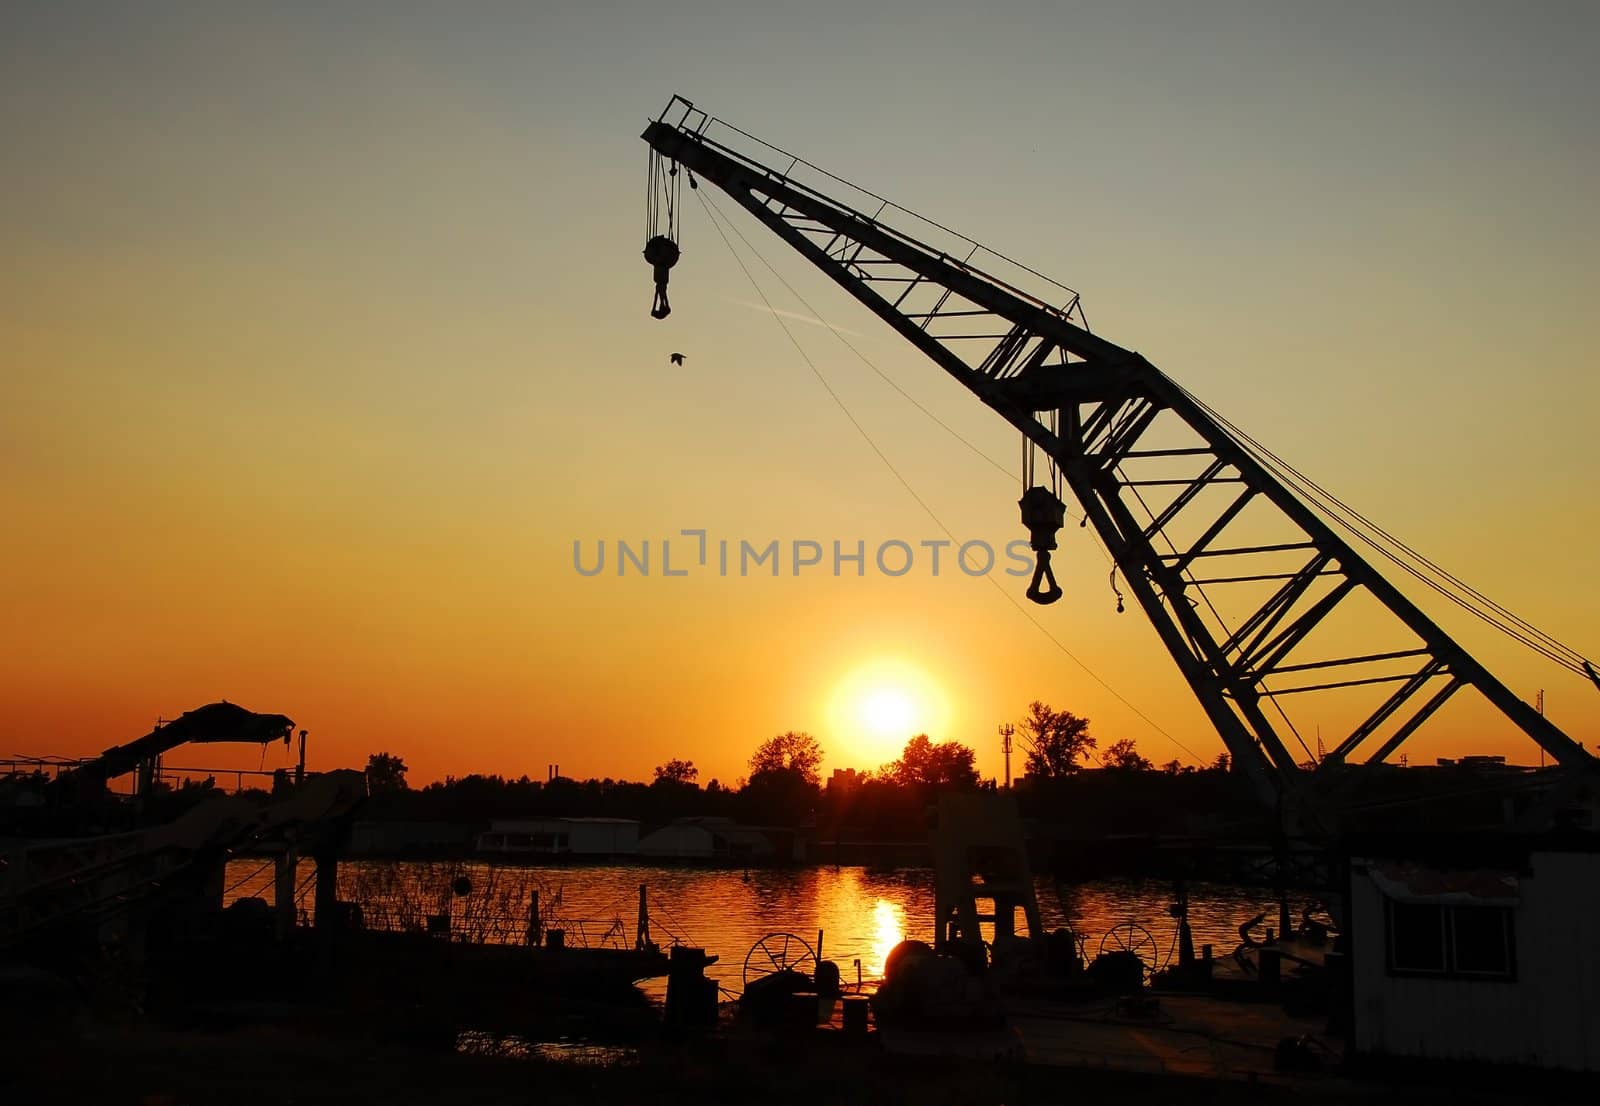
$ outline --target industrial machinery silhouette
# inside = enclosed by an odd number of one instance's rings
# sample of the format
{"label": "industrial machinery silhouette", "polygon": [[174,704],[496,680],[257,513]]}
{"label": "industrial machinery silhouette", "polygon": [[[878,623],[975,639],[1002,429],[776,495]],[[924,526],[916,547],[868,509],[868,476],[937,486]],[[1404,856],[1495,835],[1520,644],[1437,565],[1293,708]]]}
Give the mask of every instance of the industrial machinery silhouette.
{"label": "industrial machinery silhouette", "polygon": [[[952,231],[754,137],[675,97],[642,136],[652,149],[652,212],[675,195],[676,169],[714,185],[1018,430],[1025,439],[1023,515],[1040,562],[1028,596],[1043,603],[1060,597],[1048,561],[1061,520],[1061,484],[1070,490],[1241,770],[1265,802],[1279,804],[1324,785],[1361,752],[1369,762],[1384,762],[1462,692],[1473,692],[1562,766],[1586,773],[1596,763],[1589,753],[1498,680],[1356,550],[1327,517],[1393,563],[1581,676],[1588,661],[1488,600],[1418,555],[1413,561],[1353,522],[1367,523],[1138,354],[1090,331],[1078,294]],[[1284,701],[1315,702],[1318,719],[1349,719],[1341,737],[1318,759],[1292,724]],[[1046,480],[1030,479],[1038,456],[1046,460]]]}

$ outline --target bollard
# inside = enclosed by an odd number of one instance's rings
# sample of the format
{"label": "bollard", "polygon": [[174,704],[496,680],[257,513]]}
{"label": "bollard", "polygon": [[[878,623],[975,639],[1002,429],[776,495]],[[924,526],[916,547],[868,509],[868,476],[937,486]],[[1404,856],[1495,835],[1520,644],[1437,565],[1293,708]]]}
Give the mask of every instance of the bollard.
{"label": "bollard", "polygon": [[1264,947],[1258,950],[1258,976],[1263,992],[1268,995],[1274,995],[1278,992],[1280,980],[1280,954],[1277,949]]}
{"label": "bollard", "polygon": [[664,1013],[664,1020],[671,1025],[686,1027],[714,1027],[717,1021],[717,982],[704,976],[704,968],[710,960],[701,949],[678,945],[671,949]]}
{"label": "bollard", "polygon": [[805,1034],[814,1030],[817,1024],[819,1007],[817,994],[813,991],[800,991],[789,994],[784,1011],[783,1027],[787,1032],[795,1034]]}
{"label": "bollard", "polygon": [[867,996],[858,994],[842,996],[842,1016],[843,1030],[848,1037],[857,1039],[864,1038],[868,1031],[868,1020],[869,1000]]}

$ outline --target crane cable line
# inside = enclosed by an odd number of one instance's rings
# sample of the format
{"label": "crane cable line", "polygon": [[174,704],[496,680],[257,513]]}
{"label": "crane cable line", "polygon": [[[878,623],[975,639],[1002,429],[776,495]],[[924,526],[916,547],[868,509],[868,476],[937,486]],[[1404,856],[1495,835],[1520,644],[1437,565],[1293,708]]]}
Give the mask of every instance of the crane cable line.
{"label": "crane cable line", "polygon": [[940,521],[935,513],[883,452],[814,363],[777,311],[742,259],[734,249],[703,195],[696,189],[696,195],[728,249],[766,307],[829,396],[895,478],[922,508],[954,542],[954,536]]}
{"label": "crane cable line", "polygon": [[[887,384],[920,411],[985,462],[1012,480],[1015,475],[1009,468],[989,455],[920,402],[867,357],[805,299],[749,240],[727,216],[718,209],[717,213],[751,253],[755,255],[792,296],[858,358]],[[702,199],[702,203],[710,207],[710,202]]]}
{"label": "crane cable line", "polygon": [[[1588,676],[1584,655],[1511,612],[1347,504],[1179,385],[1179,389],[1237,439],[1258,463],[1313,504],[1321,508],[1330,521],[1445,598],[1535,652],[1578,675]],[[1421,567],[1406,562],[1405,556],[1414,559]]]}
{"label": "crane cable line", "polygon": [[[847,338],[842,330],[834,325],[804,297],[718,207],[715,212],[744,245],[809,313],[826,328],[863,364],[914,407],[977,456],[1010,480],[1015,478],[1015,473],[989,455],[984,450],[947,423],[904,388]],[[1110,566],[1114,577],[1117,565],[1094,532],[1086,531],[1095,547]],[[1082,525],[1086,518],[1066,508],[1066,515]],[[1028,457],[1030,445],[1024,438],[1024,459]],[[701,197],[703,206],[714,207],[714,202]],[[1111,589],[1121,598],[1113,579]]]}
{"label": "crane cable line", "polygon": [[648,239],[660,229],[660,214],[664,209],[666,216],[665,235],[673,241],[678,242],[681,230],[681,220],[678,213],[681,206],[681,182],[676,165],[672,166],[670,172],[664,172],[661,155],[652,150],[649,154],[647,173],[647,193],[645,239]]}
{"label": "crane cable line", "polygon": [[[1362,526],[1415,560],[1480,603],[1507,618],[1554,649],[1582,662],[1582,655],[1508,610],[1451,573],[1356,510],[1215,411],[1207,407],[1207,413],[1228,429],[1263,466],[1289,481],[1311,489],[1303,494],[1331,513],[1349,518],[1334,518],[1337,524],[1376,548],[1374,538],[1360,533]],[[1205,407],[1196,397],[1189,395],[1195,402]],[[1466,605],[1467,601],[1457,598],[1456,602]],[[1394,554],[1385,553],[1394,561]]]}
{"label": "crane cable line", "polygon": [[[1576,674],[1595,681],[1594,668],[1588,658],[1486,596],[1344,502],[1174,381],[1180,391],[1233,435],[1262,466],[1330,516],[1336,525],[1442,596],[1533,651]],[[1008,471],[904,390],[809,304],[729,220],[730,228],[793,296],[878,376],[942,428],[1000,472]],[[808,167],[974,245],[1070,292],[1064,285],[953,230],[799,158]],[[721,120],[717,121],[733,131],[776,150],[767,143]],[[1380,543],[1385,542],[1422,565],[1420,570]],[[1102,555],[1110,560],[1108,552],[1096,541]]]}
{"label": "crane cable line", "polygon": [[[778,313],[723,229],[722,224],[727,218],[714,208],[697,189],[696,194],[718,234],[753,288],[813,374],[853,426],[894,477],[952,543],[960,545],[953,532],[894,465],[817,367],[782,317]],[[1162,727],[1115,689],[1077,656],[997,581],[987,574],[983,577],[1021,614],[1030,622],[1066,656],[1097,683],[1155,731],[1195,760],[1197,765],[1205,763],[1204,759]],[[760,253],[740,234],[741,240],[760,258]]]}

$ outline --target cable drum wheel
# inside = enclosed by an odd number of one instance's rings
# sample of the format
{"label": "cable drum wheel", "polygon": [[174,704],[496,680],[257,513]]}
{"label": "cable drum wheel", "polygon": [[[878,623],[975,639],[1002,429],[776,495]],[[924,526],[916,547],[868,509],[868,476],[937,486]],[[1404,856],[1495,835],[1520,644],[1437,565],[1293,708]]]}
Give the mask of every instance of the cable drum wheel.
{"label": "cable drum wheel", "polygon": [[742,971],[742,984],[747,990],[753,982],[787,971],[814,976],[818,962],[814,951],[803,938],[788,932],[773,932],[767,934],[751,947],[745,958]]}
{"label": "cable drum wheel", "polygon": [[1140,958],[1147,976],[1153,974],[1160,966],[1160,947],[1147,929],[1137,923],[1129,921],[1115,926],[1102,937],[1098,949],[1098,955],[1121,951],[1131,952]]}

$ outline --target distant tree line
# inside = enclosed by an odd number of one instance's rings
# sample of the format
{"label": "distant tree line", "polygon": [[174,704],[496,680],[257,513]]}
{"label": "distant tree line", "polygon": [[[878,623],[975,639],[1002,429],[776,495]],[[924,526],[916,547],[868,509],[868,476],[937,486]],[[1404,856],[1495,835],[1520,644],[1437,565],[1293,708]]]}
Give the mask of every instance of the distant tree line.
{"label": "distant tree line", "polygon": [[[365,818],[473,822],[520,817],[622,817],[658,824],[689,816],[727,817],[752,825],[816,826],[818,833],[901,840],[924,838],[930,805],[939,791],[995,788],[995,781],[980,779],[973,749],[957,741],[934,742],[926,733],[911,737],[899,757],[875,770],[841,770],[825,786],[820,774],[825,752],[814,735],[790,730],[762,741],[748,759],[749,776],[728,787],[715,778],[701,786],[699,769],[690,760],[673,758],[656,767],[650,783],[611,779],[533,779],[474,774],[409,788],[404,760],[388,752],[374,753],[366,766],[370,798]],[[1204,769],[1172,760],[1158,769],[1128,737],[1112,741],[1090,764],[1090,756],[1099,746],[1086,718],[1034,701],[1020,725],[1025,774],[1016,791],[1025,816],[1059,821],[1067,807],[1117,821],[1121,832],[1136,832],[1140,824],[1220,807],[1214,792],[1233,792],[1226,753]]]}

